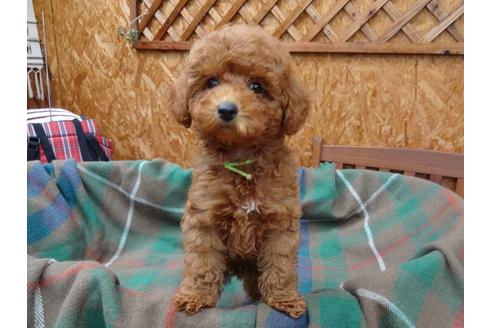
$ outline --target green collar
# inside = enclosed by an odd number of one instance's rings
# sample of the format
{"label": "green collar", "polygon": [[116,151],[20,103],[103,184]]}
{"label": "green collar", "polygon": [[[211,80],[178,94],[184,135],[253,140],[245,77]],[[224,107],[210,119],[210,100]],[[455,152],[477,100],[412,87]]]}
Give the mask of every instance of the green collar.
{"label": "green collar", "polygon": [[253,159],[249,159],[244,161],[238,162],[225,162],[224,164],[224,168],[233,172],[240,175],[245,178],[249,181],[252,180],[252,175],[237,168],[237,166],[242,166],[250,164],[255,162],[255,160]]}

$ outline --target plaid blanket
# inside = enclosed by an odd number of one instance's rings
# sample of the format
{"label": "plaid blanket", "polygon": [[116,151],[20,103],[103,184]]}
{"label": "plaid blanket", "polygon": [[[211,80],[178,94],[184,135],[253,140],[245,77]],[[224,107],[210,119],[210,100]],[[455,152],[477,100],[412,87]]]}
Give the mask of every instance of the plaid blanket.
{"label": "plaid blanket", "polygon": [[28,327],[308,327],[462,327],[464,322],[463,305],[463,200],[448,190],[430,182],[397,174],[362,170],[337,170],[330,163],[317,168],[300,168],[299,177],[304,216],[301,223],[302,237],[298,260],[299,289],[307,301],[308,313],[296,321],[260,302],[252,303],[245,295],[240,282],[234,279],[226,285],[217,306],[190,316],[177,311],[169,301],[179,285],[183,268],[183,251],[179,224],[192,172],[164,161],[75,162],[68,160],[44,164],[35,161],[28,164],[28,253],[27,257],[28,271],[27,300]]}

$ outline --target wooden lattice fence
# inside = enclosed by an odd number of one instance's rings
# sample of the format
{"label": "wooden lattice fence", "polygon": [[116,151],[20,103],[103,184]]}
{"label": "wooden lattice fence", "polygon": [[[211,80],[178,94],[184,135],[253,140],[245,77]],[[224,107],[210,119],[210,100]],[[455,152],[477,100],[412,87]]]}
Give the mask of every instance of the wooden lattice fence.
{"label": "wooden lattice fence", "polygon": [[171,50],[188,50],[195,39],[210,31],[232,22],[260,25],[284,41],[291,52],[364,53],[420,54],[446,54],[460,55],[464,53],[464,1],[432,0],[262,0],[131,0],[131,19],[136,19],[133,28],[138,33],[134,47],[138,49]]}

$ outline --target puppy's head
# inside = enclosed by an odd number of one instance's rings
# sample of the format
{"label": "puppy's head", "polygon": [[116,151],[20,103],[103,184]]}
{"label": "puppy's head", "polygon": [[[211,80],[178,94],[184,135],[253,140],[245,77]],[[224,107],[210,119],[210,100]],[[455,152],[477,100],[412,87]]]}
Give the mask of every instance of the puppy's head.
{"label": "puppy's head", "polygon": [[186,61],[184,69],[173,85],[171,108],[178,122],[188,127],[192,124],[201,137],[214,140],[226,145],[253,145],[279,136],[295,134],[305,121],[309,105],[308,98],[304,90],[298,83],[292,73],[290,56],[279,41],[258,27],[243,25],[232,25],[211,33],[194,44]]}

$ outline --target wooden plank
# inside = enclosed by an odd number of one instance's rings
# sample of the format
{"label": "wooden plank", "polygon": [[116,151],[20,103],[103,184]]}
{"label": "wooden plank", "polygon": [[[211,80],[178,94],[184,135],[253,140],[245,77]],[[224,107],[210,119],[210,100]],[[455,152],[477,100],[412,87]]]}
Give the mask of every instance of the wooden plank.
{"label": "wooden plank", "polygon": [[389,0],[377,0],[373,5],[368,7],[364,13],[360,17],[360,18],[353,22],[353,23],[337,41],[340,42],[345,42],[349,39],[371,18],[385,5]]}
{"label": "wooden plank", "polygon": [[[171,25],[168,29],[167,33],[171,36],[173,40],[180,41],[180,36],[177,30]],[[158,9],[155,13],[155,17],[160,24],[163,25],[166,19],[162,13]],[[181,14],[186,21],[189,16],[189,21],[193,20],[191,16],[185,8],[181,9]],[[145,28],[143,32],[145,36],[146,36],[148,40],[153,40],[154,36],[153,35],[148,28]],[[195,31],[199,36],[203,36],[205,33],[199,25]],[[172,6],[176,6],[178,0],[171,0],[169,1]],[[148,6],[152,5],[150,0],[142,0]]]}
{"label": "wooden plank", "polygon": [[462,178],[464,177],[464,154],[400,148],[357,147],[359,146],[331,146],[323,145],[321,152],[321,161],[327,161],[349,163],[355,165],[361,165],[370,167],[387,168],[398,171],[405,171],[420,172],[426,174]]}
{"label": "wooden plank", "polygon": [[244,7],[242,7],[239,11],[240,16],[245,20],[247,24],[256,24],[255,20],[254,22],[254,17],[252,17],[248,10]]}
{"label": "wooden plank", "polygon": [[463,198],[464,198],[464,178],[458,178],[457,181],[455,191],[457,194]]}
{"label": "wooden plank", "polygon": [[300,4],[298,3],[296,7],[290,14],[280,25],[274,32],[272,35],[276,37],[280,37],[294,22],[304,10],[313,0],[305,0]]}
{"label": "wooden plank", "polygon": [[[383,10],[395,21],[399,20],[401,16],[401,14],[396,6],[394,6],[390,1],[383,6]],[[402,29],[403,31],[408,37],[412,42],[416,43],[419,38],[419,34],[417,32],[410,23],[407,23]]]}
{"label": "wooden plank", "polygon": [[441,175],[431,174],[430,177],[430,181],[431,181],[437,184],[440,184],[442,180],[442,176]]}
{"label": "wooden plank", "polygon": [[154,36],[150,30],[151,29],[145,28],[142,33],[149,41],[154,40]]}
{"label": "wooden plank", "polygon": [[189,39],[189,38],[192,34],[197,26],[202,20],[208,12],[211,7],[215,4],[216,0],[207,0],[203,6],[195,16],[193,20],[190,24],[184,31],[181,35],[181,40],[185,41]]}
{"label": "wooden plank", "polygon": [[431,43],[422,44],[406,43],[380,43],[358,42],[345,42],[341,43],[319,42],[285,42],[287,49],[292,52],[307,52],[330,53],[347,53],[386,54],[422,54],[445,55],[464,55],[464,44],[462,43],[439,44]]}
{"label": "wooden plank", "polygon": [[382,34],[376,41],[379,42],[387,42],[397,33],[418,13],[432,0],[420,0],[415,3],[412,7],[395,22],[396,23],[384,32]]}
{"label": "wooden plank", "polygon": [[312,167],[317,167],[320,165],[321,153],[322,143],[322,139],[320,136],[316,136],[313,138],[312,157]]}
{"label": "wooden plank", "polygon": [[271,0],[261,8],[254,17],[253,19],[255,23],[259,25],[269,12],[270,12],[273,7],[278,1],[279,0]]}
{"label": "wooden plank", "polygon": [[[191,24],[193,20],[193,17],[186,8],[183,8],[181,11],[181,15],[185,21],[189,24]],[[195,31],[194,31],[199,37],[203,37],[206,33],[206,32],[202,27],[198,25],[195,29]],[[170,31],[174,29],[176,32],[176,34],[179,34],[173,27],[172,25],[169,29]],[[181,40],[181,37],[179,36],[174,40]]]}
{"label": "wooden plank", "polygon": [[[130,21],[134,21],[136,19],[137,15],[137,0],[129,0],[130,17]],[[136,22],[134,22],[131,27],[132,28],[136,28]]]}
{"label": "wooden plank", "polygon": [[[352,3],[348,3],[344,8],[345,11],[353,21],[357,21],[360,17],[358,12],[356,8]],[[373,41],[377,40],[377,36],[373,29],[369,26],[370,25],[366,23],[362,26],[361,30],[368,39],[368,40]]]}
{"label": "wooden plank", "polygon": [[[332,8],[320,18],[316,21],[315,25],[311,28],[301,40],[302,41],[310,41],[333,19],[335,15],[339,13],[347,3],[347,2],[351,0],[338,0],[334,7]],[[311,5],[310,8],[312,7]]]}
{"label": "wooden plank", "polygon": [[141,50],[173,50],[186,51],[190,49],[193,43],[192,41],[137,41],[134,45],[135,48]]}
{"label": "wooden plank", "polygon": [[[170,35],[173,40],[179,41],[180,36],[178,31],[172,26],[170,27],[169,27],[168,31],[167,31],[169,35]],[[200,31],[197,29],[194,31],[199,35],[200,35]]]}
{"label": "wooden plank", "polygon": [[[427,8],[440,22],[445,19],[447,15],[440,7],[437,1],[436,0],[432,0],[427,6]],[[448,25],[447,31],[454,37],[456,41],[464,41],[464,36],[455,23],[452,23],[449,27]]]}
{"label": "wooden plank", "polygon": [[436,26],[430,30],[430,31],[420,38],[419,42],[426,43],[426,42],[430,42],[433,40],[438,36],[451,24],[464,13],[464,5],[462,4],[457,8],[443,20]]}
{"label": "wooden plank", "polygon": [[[208,14],[213,20],[217,25],[220,21],[221,21],[222,17],[215,8],[212,7],[208,12]],[[202,4],[202,1],[199,1],[200,4]]]}
{"label": "wooden plank", "polygon": [[[294,52],[327,53],[354,53],[377,54],[394,54],[398,55],[413,54],[448,55],[463,55],[464,51],[464,43],[440,44],[431,43],[425,44],[399,43],[355,43],[357,42],[345,43],[315,42],[285,42],[284,44],[289,51]],[[135,48],[143,50],[190,50],[192,43],[191,41],[137,41],[134,45]]]}
{"label": "wooden plank", "polygon": [[416,177],[415,176],[416,173],[412,171],[404,171],[404,175]]}
{"label": "wooden plank", "polygon": [[[323,32],[328,39],[333,42],[334,41],[338,38],[337,34],[329,24],[327,23],[322,29]],[[311,5],[310,5],[306,8],[306,12],[315,22],[322,18],[321,17],[317,10]]]}
{"label": "wooden plank", "polygon": [[161,5],[163,1],[164,0],[154,0],[154,1],[151,6],[148,10],[146,14],[142,17],[137,29],[138,33],[141,33],[148,23],[154,16],[154,15],[157,10]]}
{"label": "wooden plank", "polygon": [[[291,25],[290,26],[287,30],[289,33],[294,39],[294,40],[299,41],[302,37],[301,33],[299,32],[295,26]],[[274,6],[271,11],[278,21],[281,22],[285,20],[286,18],[278,6]]]}
{"label": "wooden plank", "polygon": [[241,7],[242,7],[246,0],[237,0],[229,9],[225,15],[222,18],[217,25],[216,28],[219,28],[232,20],[232,19],[237,13]]}
{"label": "wooden plank", "polygon": [[180,13],[182,9],[186,4],[188,0],[179,0],[169,15],[159,29],[154,38],[154,40],[161,40],[169,28],[173,23]]}

